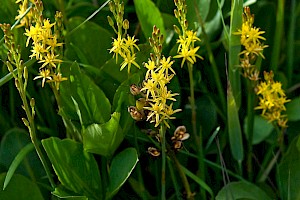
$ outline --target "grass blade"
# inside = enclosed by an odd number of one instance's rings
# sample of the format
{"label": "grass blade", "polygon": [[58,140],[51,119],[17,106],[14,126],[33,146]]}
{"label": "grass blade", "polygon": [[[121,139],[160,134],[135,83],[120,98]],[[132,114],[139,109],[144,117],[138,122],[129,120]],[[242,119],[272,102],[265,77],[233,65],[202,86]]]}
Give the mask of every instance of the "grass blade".
{"label": "grass blade", "polygon": [[3,190],[5,190],[5,189],[9,183],[14,174],[15,171],[21,162],[22,162],[26,155],[34,149],[34,145],[31,143],[28,144],[19,151],[21,152],[18,153],[13,161],[10,166],[7,173],[4,181]]}
{"label": "grass blade", "polygon": [[240,41],[240,37],[236,35],[232,34],[237,31],[241,28],[242,22],[243,5],[243,1],[241,0],[234,0],[232,1],[231,14],[230,30],[229,41],[229,67],[228,74],[230,82],[232,86],[232,92],[238,109],[240,106],[241,101],[240,90],[241,92],[240,74],[238,70],[237,71],[237,67],[239,64],[239,55],[241,48]]}
{"label": "grass blade", "polygon": [[180,166],[182,170],[186,175],[192,179],[204,189],[205,189],[211,196],[213,200],[214,195],[212,189],[202,180],[193,173],[183,166],[182,165]]}

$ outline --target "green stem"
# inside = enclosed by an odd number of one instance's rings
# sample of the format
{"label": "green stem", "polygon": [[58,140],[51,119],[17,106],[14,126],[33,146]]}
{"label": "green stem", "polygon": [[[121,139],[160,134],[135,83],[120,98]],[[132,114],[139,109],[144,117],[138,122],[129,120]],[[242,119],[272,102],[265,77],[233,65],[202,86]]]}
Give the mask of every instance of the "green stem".
{"label": "green stem", "polygon": [[277,68],[278,70],[278,66],[280,55],[281,45],[283,32],[284,26],[284,6],[285,0],[278,0],[278,4],[276,18],[276,26],[274,39],[273,48],[271,59],[271,69],[276,75]]}
{"label": "green stem", "polygon": [[[143,179],[141,167],[140,162],[138,162],[136,168],[138,175],[138,181],[141,185],[139,186],[141,187],[143,192],[140,194],[143,200],[146,200],[147,198],[147,194],[145,192],[144,180]],[[140,156],[140,152],[138,142],[138,140],[136,128],[134,125],[134,141],[135,147],[137,151],[138,156]]]}
{"label": "green stem", "polygon": [[247,125],[248,143],[247,162],[247,169],[249,180],[252,181],[253,179],[253,174],[252,157],[252,153],[253,149],[252,145],[253,137],[254,117],[254,97],[255,99],[254,91],[253,82],[247,79],[247,91],[248,89],[247,96]]}
{"label": "green stem", "polygon": [[185,174],[182,169],[180,164],[173,151],[170,154],[171,157],[175,164],[175,166],[178,172],[184,186],[186,194],[187,194],[187,199],[189,200],[193,200],[194,198],[194,196],[192,192],[191,191],[189,183]]}
{"label": "green stem", "polygon": [[[204,164],[203,160],[204,158],[203,151],[202,134],[200,131],[200,137],[198,137],[197,132],[197,126],[196,121],[197,123],[196,114],[196,107],[195,102],[194,87],[193,70],[193,66],[192,64],[188,62],[188,67],[190,83],[190,101],[192,113],[192,122],[193,132],[193,136],[195,140],[197,147],[196,147],[198,155],[198,164],[200,177],[204,182],[205,180],[205,175]],[[201,195],[202,199],[206,199],[206,195],[205,190],[204,190],[201,188],[200,187]]]}
{"label": "green stem", "polygon": [[[33,113],[31,113],[31,109],[29,107],[26,96],[26,91],[25,91],[21,72],[19,72],[21,70],[18,70],[18,75],[18,79],[17,79],[19,83],[18,88],[23,105],[29,124],[29,126],[28,127],[31,140],[34,146],[38,156],[45,170],[47,176],[51,185],[52,189],[56,188],[55,187],[55,183],[52,177],[51,171],[42,152],[42,151],[39,146],[39,142],[36,136],[36,132]],[[20,67],[22,66],[17,66],[18,69],[22,68]]]}
{"label": "green stem", "polygon": [[199,140],[197,136],[196,118],[196,108],[195,104],[194,89],[193,69],[193,66],[189,61],[188,64],[189,79],[190,83],[190,98],[189,98],[191,106],[192,114],[191,120],[192,124],[193,131],[193,135],[196,142],[197,146],[199,146]]}
{"label": "green stem", "polygon": [[291,0],[291,4],[290,9],[291,9],[290,20],[288,37],[287,44],[289,48],[287,48],[287,80],[289,81],[289,85],[291,85],[292,81],[292,77],[294,61],[294,54],[295,38],[296,20],[296,14],[295,16],[296,5],[295,0]]}
{"label": "green stem", "polygon": [[284,134],[285,128],[279,128],[277,124],[273,123],[275,128],[278,135],[278,142],[281,153],[284,154],[285,150],[284,138]]}
{"label": "green stem", "polygon": [[165,126],[162,124],[161,123],[159,133],[160,131],[160,137],[162,149],[162,161],[161,178],[161,200],[165,200],[166,198],[166,150],[165,133]]}

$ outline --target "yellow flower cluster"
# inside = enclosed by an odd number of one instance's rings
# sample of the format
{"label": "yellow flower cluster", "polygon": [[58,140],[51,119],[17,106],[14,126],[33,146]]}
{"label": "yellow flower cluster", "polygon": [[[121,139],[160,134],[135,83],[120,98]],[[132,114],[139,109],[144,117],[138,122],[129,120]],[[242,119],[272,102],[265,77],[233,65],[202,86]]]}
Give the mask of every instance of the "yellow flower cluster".
{"label": "yellow flower cluster", "polygon": [[161,55],[163,39],[159,29],[154,25],[152,36],[149,40],[151,45],[154,50],[154,54],[150,54],[150,59],[143,65],[148,69],[143,84],[143,88],[140,90],[145,92],[146,100],[147,103],[144,108],[145,110],[149,111],[147,117],[147,121],[150,121],[150,123],[155,123],[155,128],[163,122],[169,129],[168,119],[176,119],[171,115],[182,110],[180,109],[173,110],[173,103],[168,105],[168,101],[175,101],[177,100],[173,97],[179,94],[169,91],[166,84],[169,83],[175,74],[175,72],[172,68],[173,60],[172,62],[170,57],[167,58]]}
{"label": "yellow flower cluster", "polygon": [[23,26],[27,28],[29,27],[33,19],[33,16],[34,12],[32,8],[30,8],[30,5],[34,4],[34,0],[17,0],[16,3],[17,4],[19,5],[18,15],[14,18],[17,20],[20,20],[19,25],[16,27],[23,27]]}
{"label": "yellow flower cluster", "polygon": [[265,33],[264,31],[260,31],[260,29],[253,26],[254,20],[254,15],[250,13],[250,9],[249,7],[245,7],[244,9],[243,18],[242,28],[233,34],[238,35],[242,36],[240,40],[242,47],[243,45],[244,49],[240,54],[241,67],[243,72],[242,71],[243,76],[249,78],[250,80],[257,81],[259,76],[259,72],[256,68],[254,64],[258,56],[264,58],[263,53],[262,53],[264,48],[269,47],[261,42],[261,40],[265,40],[265,38],[261,35]]}
{"label": "yellow flower cluster", "polygon": [[[42,64],[39,70],[39,75],[34,78],[34,80],[42,78],[42,87],[44,87],[45,82],[53,82],[56,89],[59,90],[59,85],[61,81],[68,80],[60,74],[59,64],[63,61],[59,57],[58,50],[62,47],[62,43],[58,42],[60,35],[58,29],[61,29],[62,24],[61,22],[62,18],[62,14],[59,12],[56,13],[55,18],[56,22],[51,24],[49,19],[44,19],[42,14],[43,10],[43,5],[41,0],[37,0],[32,2],[34,6],[29,13],[27,17],[22,19],[26,20],[23,22],[25,26],[25,35],[28,37],[26,44],[27,47],[32,39],[32,48],[30,58],[34,58],[39,61],[37,62]],[[25,9],[25,6],[29,4],[27,0],[22,1],[18,0],[17,3],[21,3],[22,6],[19,8]],[[19,10],[19,16],[23,11],[24,10]],[[56,24],[57,21],[60,27],[59,28]],[[56,32],[54,33],[53,29],[56,29]]]}
{"label": "yellow flower cluster", "polygon": [[283,128],[288,126],[286,124],[288,120],[286,115],[282,115],[282,112],[286,110],[285,106],[284,105],[285,103],[291,101],[286,98],[286,97],[285,93],[282,88],[282,86],[280,82],[275,82],[273,79],[273,73],[272,71],[270,72],[264,72],[264,81],[260,82],[257,86],[256,90],[256,94],[259,95],[259,105],[254,109],[261,109],[262,111],[262,116],[266,118],[269,122],[271,122],[275,121],[278,125],[279,126]]}
{"label": "yellow flower cluster", "polygon": [[[136,45],[137,39],[128,35],[127,35],[127,31],[129,28],[129,22],[127,19],[123,20],[124,10],[124,2],[120,3],[120,1],[118,0],[114,0],[109,3],[109,6],[110,10],[113,14],[117,24],[117,29],[115,28],[113,19],[112,18],[108,16],[108,21],[110,25],[113,29],[114,31],[117,35],[117,39],[113,38],[112,48],[110,49],[110,53],[112,53],[113,52],[116,57],[116,61],[118,61],[118,55],[119,55],[123,58],[123,62],[121,64],[120,71],[124,69],[127,65],[128,69],[128,74],[130,74],[130,70],[132,65],[137,66],[135,67],[140,68],[140,66],[135,62],[136,58],[135,49],[139,50],[138,46]],[[124,32],[123,34],[123,30],[124,28]]]}
{"label": "yellow flower cluster", "polygon": [[182,68],[185,62],[186,61],[190,63],[193,64],[196,62],[196,57],[203,59],[200,55],[197,54],[197,50],[198,51],[200,47],[199,46],[195,47],[195,42],[201,40],[196,36],[196,32],[192,31],[193,30],[188,30],[188,23],[186,19],[186,16],[187,8],[185,0],[174,0],[175,6],[176,4],[177,9],[174,10],[175,17],[177,18],[181,26],[181,28],[182,32],[175,24],[174,27],[176,32],[179,36],[179,38],[177,41],[178,45],[179,44],[177,52],[179,54],[173,57],[176,58],[181,58],[183,59],[181,65]]}

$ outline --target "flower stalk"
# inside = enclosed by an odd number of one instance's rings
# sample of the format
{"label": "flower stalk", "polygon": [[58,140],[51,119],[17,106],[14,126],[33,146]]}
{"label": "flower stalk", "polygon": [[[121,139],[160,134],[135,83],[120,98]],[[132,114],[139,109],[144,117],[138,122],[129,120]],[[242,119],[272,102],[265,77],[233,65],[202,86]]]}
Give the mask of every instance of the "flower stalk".
{"label": "flower stalk", "polygon": [[[28,129],[30,137],[38,156],[44,168],[52,188],[53,189],[55,188],[55,184],[52,176],[50,168],[47,164],[46,160],[39,146],[40,143],[37,137],[36,133],[36,129],[34,120],[35,114],[35,101],[32,97],[29,104],[27,99],[26,94],[28,79],[28,71],[26,66],[24,64],[22,59],[21,61],[21,57],[20,46],[16,47],[14,41],[14,36],[11,30],[11,26],[8,24],[0,24],[1,27],[4,33],[5,37],[5,43],[8,49],[8,60],[6,63],[8,69],[13,76],[15,80],[15,85],[20,95],[23,104],[22,107],[24,110],[27,118],[22,118],[23,123]],[[17,73],[14,73],[14,68],[16,69]]]}

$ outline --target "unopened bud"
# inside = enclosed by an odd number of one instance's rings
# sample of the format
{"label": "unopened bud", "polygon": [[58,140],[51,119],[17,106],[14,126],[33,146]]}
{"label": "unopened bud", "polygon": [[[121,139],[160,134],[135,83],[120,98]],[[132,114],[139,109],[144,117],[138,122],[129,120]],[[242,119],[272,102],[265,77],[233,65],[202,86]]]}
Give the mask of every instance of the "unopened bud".
{"label": "unopened bud", "polygon": [[108,20],[110,26],[113,27],[114,27],[114,23],[113,19],[109,16],[107,16],[107,20]]}
{"label": "unopened bud", "polygon": [[113,2],[111,0],[109,3],[109,8],[112,13],[114,13],[114,10],[115,6]]}
{"label": "unopened bud", "polygon": [[123,22],[123,27],[126,31],[127,30],[129,29],[129,22],[126,18]]}
{"label": "unopened bud", "polygon": [[162,35],[160,35],[159,39],[159,43],[162,44],[163,44],[164,40],[164,36]]}
{"label": "unopened bud", "polygon": [[179,26],[173,25],[175,32],[179,35],[181,35],[181,30],[177,27]]}
{"label": "unopened bud", "polygon": [[15,80],[15,85],[18,90],[19,88],[19,82],[16,78]]}
{"label": "unopened bud", "polygon": [[175,8],[174,10],[174,14],[177,19],[178,17],[178,12]]}
{"label": "unopened bud", "polygon": [[22,120],[25,126],[28,127],[29,127],[29,123],[27,119],[26,118],[22,118]]}
{"label": "unopened bud", "polygon": [[33,107],[35,106],[35,99],[33,98],[31,98],[30,102],[30,106]]}
{"label": "unopened bud", "polygon": [[23,72],[23,76],[25,80],[28,80],[28,71],[26,66],[25,65]]}
{"label": "unopened bud", "polygon": [[6,61],[6,64],[10,73],[13,73],[13,68],[10,62],[8,61]]}

